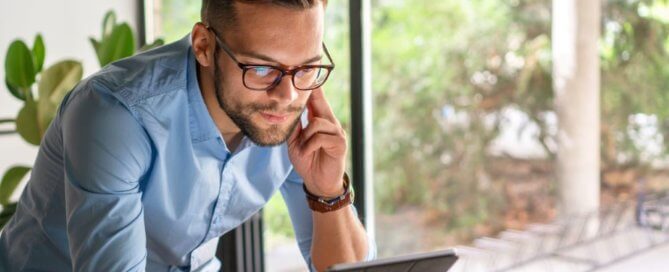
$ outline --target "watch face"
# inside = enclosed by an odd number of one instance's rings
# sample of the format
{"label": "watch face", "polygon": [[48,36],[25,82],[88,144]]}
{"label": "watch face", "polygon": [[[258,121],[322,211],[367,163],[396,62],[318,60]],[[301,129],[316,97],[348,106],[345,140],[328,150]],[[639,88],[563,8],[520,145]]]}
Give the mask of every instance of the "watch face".
{"label": "watch face", "polygon": [[306,185],[303,184],[303,189],[306,195],[307,201],[310,208],[311,209],[318,212],[326,212],[335,211],[340,209],[353,203],[354,194],[350,187],[350,181],[347,174],[344,172],[344,186],[345,192],[341,195],[332,199],[326,199],[319,196],[314,195],[307,190]]}
{"label": "watch face", "polygon": [[322,201],[321,202],[327,205],[333,206],[334,205],[338,202],[344,199],[346,192],[345,194],[336,198],[330,200],[320,199],[318,199]]}

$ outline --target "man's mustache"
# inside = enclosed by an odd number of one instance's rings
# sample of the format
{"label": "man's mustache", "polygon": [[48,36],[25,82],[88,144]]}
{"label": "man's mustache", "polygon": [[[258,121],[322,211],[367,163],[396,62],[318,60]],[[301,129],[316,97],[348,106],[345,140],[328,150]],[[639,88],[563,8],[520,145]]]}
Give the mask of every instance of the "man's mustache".
{"label": "man's mustache", "polygon": [[262,111],[279,112],[284,113],[301,112],[305,109],[305,105],[297,106],[288,106],[287,108],[283,109],[279,109],[278,103],[274,103],[263,105],[265,104],[254,104],[256,103],[248,105],[248,108],[253,111]]}

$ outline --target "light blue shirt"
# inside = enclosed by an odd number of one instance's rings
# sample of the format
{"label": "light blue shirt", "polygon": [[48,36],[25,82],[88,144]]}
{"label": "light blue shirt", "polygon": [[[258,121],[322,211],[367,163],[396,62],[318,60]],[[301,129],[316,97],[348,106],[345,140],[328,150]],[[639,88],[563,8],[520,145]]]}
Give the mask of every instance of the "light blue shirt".
{"label": "light blue shirt", "polygon": [[[220,236],[236,227],[262,208],[276,191],[280,191],[287,205],[299,247],[308,267],[312,268],[310,252],[312,241],[312,213],[307,205],[301,178],[293,169],[285,144],[273,147],[259,147],[245,137],[235,152],[230,152],[208,112],[200,92],[196,72],[196,63],[188,36],[179,41],[114,63],[81,82],[65,99],[43,140],[28,184],[20,199],[16,213],[0,235],[0,270],[85,271],[217,271],[221,265],[215,256],[215,250]],[[375,257],[375,243],[370,239],[368,259]]]}

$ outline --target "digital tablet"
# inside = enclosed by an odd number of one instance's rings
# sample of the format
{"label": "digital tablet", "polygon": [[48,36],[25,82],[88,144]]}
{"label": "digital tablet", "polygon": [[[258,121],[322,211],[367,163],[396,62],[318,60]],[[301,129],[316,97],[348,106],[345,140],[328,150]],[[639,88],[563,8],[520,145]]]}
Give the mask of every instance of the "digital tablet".
{"label": "digital tablet", "polygon": [[343,264],[333,266],[326,271],[331,272],[444,272],[449,270],[458,259],[456,252],[451,248],[446,250],[442,250],[424,253],[414,254],[390,258],[380,259],[366,262]]}

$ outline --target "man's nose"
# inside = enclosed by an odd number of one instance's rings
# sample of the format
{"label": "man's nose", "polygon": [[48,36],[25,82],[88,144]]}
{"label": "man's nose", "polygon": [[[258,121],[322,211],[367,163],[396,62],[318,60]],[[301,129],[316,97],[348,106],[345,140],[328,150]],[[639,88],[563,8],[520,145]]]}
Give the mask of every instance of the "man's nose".
{"label": "man's nose", "polygon": [[277,101],[281,105],[289,105],[298,98],[298,94],[299,90],[294,87],[292,83],[292,79],[290,75],[288,75],[281,78],[281,80],[278,85],[271,89],[267,91],[268,96],[273,100]]}

